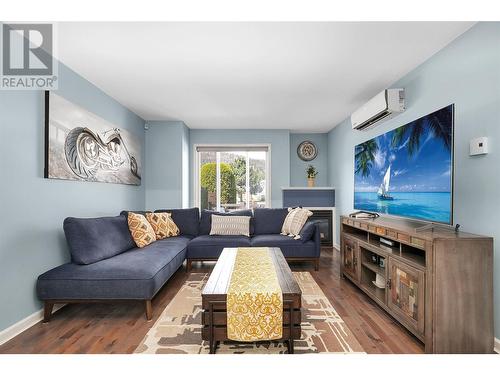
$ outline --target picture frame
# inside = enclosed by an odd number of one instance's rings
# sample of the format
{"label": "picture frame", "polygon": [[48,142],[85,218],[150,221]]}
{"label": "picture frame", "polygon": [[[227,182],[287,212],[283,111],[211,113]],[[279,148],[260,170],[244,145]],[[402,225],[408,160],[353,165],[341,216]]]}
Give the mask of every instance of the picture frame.
{"label": "picture frame", "polygon": [[45,104],[45,127],[44,178],[96,182],[114,183],[132,185],[140,185],[142,168],[142,142],[132,133],[100,117],[88,110],[52,92],[46,91],[44,96]]}

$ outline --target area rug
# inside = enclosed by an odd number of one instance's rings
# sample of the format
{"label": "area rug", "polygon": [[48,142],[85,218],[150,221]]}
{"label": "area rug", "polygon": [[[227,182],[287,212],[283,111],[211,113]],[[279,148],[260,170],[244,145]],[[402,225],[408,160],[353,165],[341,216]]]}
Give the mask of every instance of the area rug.
{"label": "area rug", "polygon": [[[202,273],[191,273],[188,279],[162,313],[134,353],[155,354],[205,354],[209,352],[208,343],[201,340],[201,292],[208,278],[208,274]],[[300,340],[295,340],[295,353],[362,353],[363,349],[352,333],[330,303],[309,272],[295,272],[294,275],[302,291],[302,336]],[[216,353],[265,354],[282,354],[288,351],[284,342],[274,342],[247,343],[225,342],[220,344]]]}

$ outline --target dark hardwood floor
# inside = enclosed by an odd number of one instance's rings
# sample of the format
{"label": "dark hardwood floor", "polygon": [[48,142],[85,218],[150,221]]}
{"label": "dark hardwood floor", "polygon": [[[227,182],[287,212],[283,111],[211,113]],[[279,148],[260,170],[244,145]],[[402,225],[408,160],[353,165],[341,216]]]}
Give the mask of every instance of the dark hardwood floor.
{"label": "dark hardwood floor", "polygon": [[[149,322],[145,319],[144,304],[139,302],[131,302],[112,304],[77,304],[65,306],[55,313],[49,324],[38,323],[0,347],[0,353],[132,353],[187,278],[186,268],[181,268],[168,282],[153,300],[153,319]],[[292,263],[291,267],[293,271],[309,270],[334,307],[349,327],[367,353],[423,353],[423,345],[404,328],[367,297],[348,280],[339,278],[339,263],[340,255],[338,251],[329,249],[322,249],[322,253],[319,272],[315,272],[309,264]],[[194,265],[193,272],[210,271],[214,263],[206,263],[202,265]]]}

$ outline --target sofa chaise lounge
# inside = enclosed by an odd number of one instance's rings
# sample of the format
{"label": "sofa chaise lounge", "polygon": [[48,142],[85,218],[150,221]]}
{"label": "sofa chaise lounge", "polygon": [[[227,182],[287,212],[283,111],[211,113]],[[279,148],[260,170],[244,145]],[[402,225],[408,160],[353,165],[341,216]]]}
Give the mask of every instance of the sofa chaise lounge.
{"label": "sofa chaise lounge", "polygon": [[151,300],[167,281],[182,265],[186,259],[189,272],[193,261],[217,260],[224,247],[279,247],[288,260],[312,261],[317,271],[319,265],[320,247],[320,234],[316,223],[308,221],[301,232],[301,239],[295,239],[279,234],[288,209],[267,209],[243,210],[225,214],[251,216],[250,237],[242,236],[209,236],[212,215],[220,213],[205,210],[200,214],[198,208],[185,209],[158,210],[155,212],[170,212],[174,221],[179,228],[181,235],[156,241],[141,249],[137,248],[129,232],[126,211],[115,217],[85,218],[66,218],[63,225],[71,256],[71,261],[46,272],[38,277],[36,289],[38,297],[44,304],[44,322],[50,321],[54,304],[64,303],[136,300],[145,302],[146,317],[149,321],[152,317],[152,309]]}

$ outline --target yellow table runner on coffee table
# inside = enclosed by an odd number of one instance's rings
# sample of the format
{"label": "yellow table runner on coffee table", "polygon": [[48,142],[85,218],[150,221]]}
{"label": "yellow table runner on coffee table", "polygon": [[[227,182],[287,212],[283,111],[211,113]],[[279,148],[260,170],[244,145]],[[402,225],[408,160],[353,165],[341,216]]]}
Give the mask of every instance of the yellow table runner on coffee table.
{"label": "yellow table runner on coffee table", "polygon": [[282,339],[283,305],[283,298],[273,261],[267,248],[238,248],[227,293],[227,339],[244,342],[270,340]]}

